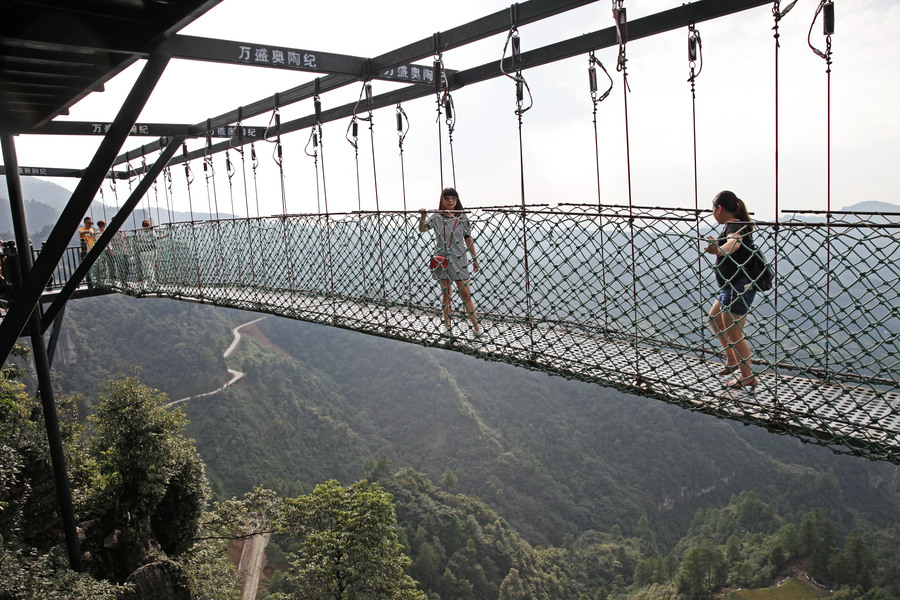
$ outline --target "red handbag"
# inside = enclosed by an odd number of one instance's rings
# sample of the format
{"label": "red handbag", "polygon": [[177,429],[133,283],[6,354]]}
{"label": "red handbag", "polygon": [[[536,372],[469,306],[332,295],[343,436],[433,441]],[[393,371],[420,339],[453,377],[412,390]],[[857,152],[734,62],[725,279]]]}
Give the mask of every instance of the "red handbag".
{"label": "red handbag", "polygon": [[434,270],[440,268],[447,269],[449,265],[449,260],[447,256],[437,255],[431,257],[429,264],[430,269]]}

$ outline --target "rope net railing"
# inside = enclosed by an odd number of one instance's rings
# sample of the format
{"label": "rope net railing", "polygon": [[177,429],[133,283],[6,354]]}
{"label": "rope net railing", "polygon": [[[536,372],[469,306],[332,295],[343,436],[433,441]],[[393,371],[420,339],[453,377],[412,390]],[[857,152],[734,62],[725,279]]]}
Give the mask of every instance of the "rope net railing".
{"label": "rope net railing", "polygon": [[176,223],[119,234],[91,270],[92,285],[136,296],[159,295],[269,313],[457,351],[648,396],[700,412],[755,424],[845,453],[900,463],[900,246],[896,242],[900,224],[883,216],[830,213],[828,223],[794,219],[774,224],[756,222],[752,239],[777,273],[773,290],[758,293],[743,330],[750,345],[752,368],[760,384],[753,390],[724,388],[722,351],[706,319],[718,289],[705,237],[719,230],[707,210],[568,205],[554,208],[486,208],[467,211],[481,269],[471,277],[470,288],[483,334],[476,337],[455,290],[451,333],[442,332],[441,292],[427,265],[435,252],[434,235],[416,231],[417,213],[384,211],[326,215],[297,215]]}

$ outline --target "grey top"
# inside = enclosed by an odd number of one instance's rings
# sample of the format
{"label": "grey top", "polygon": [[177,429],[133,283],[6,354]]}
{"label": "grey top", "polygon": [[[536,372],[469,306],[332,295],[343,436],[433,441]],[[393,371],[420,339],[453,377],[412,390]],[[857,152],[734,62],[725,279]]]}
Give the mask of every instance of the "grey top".
{"label": "grey top", "polygon": [[471,230],[469,222],[464,214],[460,215],[446,216],[442,213],[435,213],[430,216],[426,223],[426,227],[434,231],[436,244],[434,254],[449,257],[449,265],[446,269],[440,268],[432,270],[435,279],[468,280],[469,276],[467,268],[468,263],[466,238],[471,238]]}

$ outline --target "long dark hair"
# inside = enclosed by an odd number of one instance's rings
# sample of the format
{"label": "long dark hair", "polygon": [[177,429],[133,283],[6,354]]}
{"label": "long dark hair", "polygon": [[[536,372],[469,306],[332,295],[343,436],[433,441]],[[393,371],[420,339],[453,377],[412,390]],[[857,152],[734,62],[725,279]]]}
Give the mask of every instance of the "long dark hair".
{"label": "long dark hair", "polygon": [[744,202],[732,192],[726,190],[718,193],[714,200],[714,206],[721,206],[727,211],[735,215],[739,221],[748,223],[747,227],[748,231],[753,229],[753,224],[750,218],[748,211]]}
{"label": "long dark hair", "polygon": [[463,211],[464,209],[457,192],[453,187],[450,187],[443,189],[440,198],[439,197],[438,211],[443,211],[442,200],[444,196],[456,197],[457,201],[453,209],[451,210],[458,211]]}

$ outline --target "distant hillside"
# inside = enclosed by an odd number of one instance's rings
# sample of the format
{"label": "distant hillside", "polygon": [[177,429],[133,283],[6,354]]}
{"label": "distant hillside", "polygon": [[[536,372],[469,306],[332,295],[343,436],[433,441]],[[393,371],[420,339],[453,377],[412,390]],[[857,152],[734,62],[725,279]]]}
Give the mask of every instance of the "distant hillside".
{"label": "distant hillside", "polygon": [[[63,209],[70,197],[72,192],[66,188],[57,184],[35,177],[20,177],[22,189],[23,199],[37,201],[47,205],[59,212]],[[8,207],[8,196],[6,180],[5,176],[0,175],[0,200],[5,200]]]}
{"label": "distant hillside", "polygon": [[[57,184],[33,177],[21,177],[26,220],[33,244],[37,247],[47,239],[61,212],[71,197],[71,191]],[[149,206],[144,200],[124,225],[125,230],[137,228],[142,220],[147,219],[157,225],[171,221],[175,222],[190,221],[191,213],[184,211],[173,211],[171,218],[165,207]],[[0,235],[4,240],[13,238],[13,229],[5,177],[0,175]],[[105,205],[95,201],[88,213],[96,221],[103,219],[110,221],[119,209],[111,203]],[[207,213],[195,212],[193,216],[194,220],[208,220],[213,217]],[[219,218],[231,218],[230,214],[222,213]],[[77,236],[73,236],[72,245],[77,245]]]}
{"label": "distant hillside", "polygon": [[900,213],[900,205],[877,201],[863,201],[840,209],[846,211],[871,212],[892,213]]}

